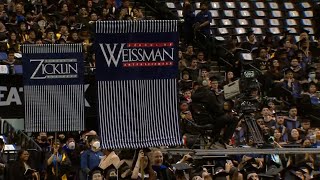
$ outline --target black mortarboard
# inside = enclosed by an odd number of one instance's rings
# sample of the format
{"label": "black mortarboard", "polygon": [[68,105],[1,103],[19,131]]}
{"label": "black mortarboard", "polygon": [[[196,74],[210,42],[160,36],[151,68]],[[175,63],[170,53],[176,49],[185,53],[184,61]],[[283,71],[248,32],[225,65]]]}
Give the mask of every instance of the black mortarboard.
{"label": "black mortarboard", "polygon": [[296,170],[297,169],[293,169],[289,171],[292,176],[289,178],[285,177],[285,179],[296,180],[300,180],[303,179],[299,177],[298,173],[304,174],[304,172],[302,172],[302,171],[298,169]]}
{"label": "black mortarboard", "polygon": [[56,31],[52,28],[48,28],[44,31],[47,33],[50,32],[54,32]]}
{"label": "black mortarboard", "polygon": [[246,36],[250,36],[250,35],[254,34],[254,31],[250,30],[249,29],[246,33]]}
{"label": "black mortarboard", "polygon": [[310,122],[311,120],[307,118],[303,118],[302,117],[301,122]]}
{"label": "black mortarboard", "polygon": [[59,25],[60,27],[63,26],[67,26],[68,28],[68,23],[65,21],[61,21]]}
{"label": "black mortarboard", "polygon": [[116,167],[112,164],[111,165],[107,167],[104,171],[104,176],[108,179],[117,179],[118,175],[117,176],[117,171]]}
{"label": "black mortarboard", "polygon": [[192,169],[192,167],[185,163],[180,163],[176,164],[173,164],[172,166],[175,171],[184,171]]}
{"label": "black mortarboard", "polygon": [[258,174],[258,175],[261,179],[262,180],[270,180],[268,179],[272,180],[276,177],[273,177],[275,176],[269,175],[265,173],[266,174]]}
{"label": "black mortarboard", "polygon": [[185,70],[183,70],[182,72],[183,76],[184,74],[188,74],[189,76],[189,71]]}
{"label": "black mortarboard", "polygon": [[308,73],[312,72],[316,72],[317,68],[314,66],[310,66],[307,70]]}
{"label": "black mortarboard", "polygon": [[121,177],[123,179],[129,178],[130,179],[129,177],[131,177],[132,172],[129,165],[125,162],[123,161],[121,165],[118,167],[118,171],[119,177]]}
{"label": "black mortarboard", "polygon": [[92,178],[93,175],[99,173],[102,175],[103,175],[104,170],[99,167],[97,167],[93,168],[89,173],[89,176]]}
{"label": "black mortarboard", "polygon": [[276,53],[276,56],[279,58],[280,55],[287,54],[287,50],[285,49],[278,49]]}
{"label": "black mortarboard", "polygon": [[285,74],[287,74],[291,72],[291,73],[295,73],[294,72],[291,68],[286,68],[284,71]]}
{"label": "black mortarboard", "polygon": [[288,112],[286,111],[277,111],[276,114],[278,116],[284,116],[288,115]]}
{"label": "black mortarboard", "polygon": [[303,28],[302,27],[299,31],[300,34],[305,33],[309,34],[310,32],[310,31]]}
{"label": "black mortarboard", "polygon": [[219,78],[215,76],[213,76],[208,79],[211,81],[219,81]]}
{"label": "black mortarboard", "polygon": [[306,174],[308,172],[306,172],[302,169],[308,169],[308,170],[310,174],[313,170],[314,169],[311,164],[310,164],[306,162],[303,162],[297,165],[298,166],[300,170],[304,171]]}

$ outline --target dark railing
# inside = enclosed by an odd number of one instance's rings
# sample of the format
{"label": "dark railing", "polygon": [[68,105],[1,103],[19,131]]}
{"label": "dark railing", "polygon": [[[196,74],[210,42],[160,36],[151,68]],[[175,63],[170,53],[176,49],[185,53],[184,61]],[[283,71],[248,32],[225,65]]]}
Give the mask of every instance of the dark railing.
{"label": "dark railing", "polygon": [[37,161],[40,157],[38,156],[42,153],[42,148],[37,144],[33,138],[28,136],[27,134],[20,130],[15,130],[15,129],[9,122],[5,120],[3,123],[3,127],[2,131],[4,135],[7,139],[7,144],[11,144],[15,146],[15,150],[6,150],[4,153],[4,158],[6,158],[7,162],[13,161],[16,159],[17,153],[20,149],[25,149],[29,151],[31,157],[37,162]]}
{"label": "dark railing", "polygon": [[6,140],[7,142],[5,143],[10,144],[16,144],[14,143],[15,141],[16,135],[16,131],[15,129],[8,121],[4,120],[2,130],[3,134],[5,135],[7,139]]}

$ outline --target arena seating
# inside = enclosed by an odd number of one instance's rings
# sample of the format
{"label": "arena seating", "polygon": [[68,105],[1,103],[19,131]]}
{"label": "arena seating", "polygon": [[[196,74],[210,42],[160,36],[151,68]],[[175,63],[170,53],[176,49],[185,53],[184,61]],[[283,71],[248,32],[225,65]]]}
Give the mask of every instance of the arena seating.
{"label": "arena seating", "polygon": [[[301,27],[309,31],[312,39],[314,39],[314,35],[315,31],[312,26],[311,20],[313,17],[313,13],[312,9],[319,1],[315,0],[305,1],[292,1],[288,0],[270,1],[254,1],[256,0],[248,1],[218,1],[216,0],[209,3],[209,8],[213,18],[211,25],[211,33],[217,36],[226,37],[232,34],[235,34],[241,36],[248,30],[253,30],[257,36],[262,36],[269,31],[275,34],[280,34],[282,31],[289,30],[291,34],[295,35],[295,39],[298,40],[298,34],[301,30]],[[173,3],[175,2],[166,2],[167,7],[183,21],[183,2]],[[200,0],[192,2],[196,15],[200,10]],[[244,39],[238,37],[239,42]]]}

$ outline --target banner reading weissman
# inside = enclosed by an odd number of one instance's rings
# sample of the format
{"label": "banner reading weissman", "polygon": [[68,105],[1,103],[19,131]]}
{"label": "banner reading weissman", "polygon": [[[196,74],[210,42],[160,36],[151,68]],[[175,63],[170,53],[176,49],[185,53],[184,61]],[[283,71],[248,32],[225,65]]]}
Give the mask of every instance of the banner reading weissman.
{"label": "banner reading weissman", "polygon": [[177,91],[178,57],[178,44],[177,21],[165,20],[145,20],[141,21],[104,21],[96,23],[95,54],[96,52],[96,78],[98,82],[98,110],[100,125],[100,130],[103,148],[136,148],[162,146],[172,146],[181,144],[181,140],[179,132],[177,106]]}
{"label": "banner reading weissman", "polygon": [[22,45],[23,71],[24,90],[25,108],[25,131],[30,132],[78,131],[84,129],[84,93],[83,76],[84,70],[82,48],[82,44],[55,44],[35,45]]}

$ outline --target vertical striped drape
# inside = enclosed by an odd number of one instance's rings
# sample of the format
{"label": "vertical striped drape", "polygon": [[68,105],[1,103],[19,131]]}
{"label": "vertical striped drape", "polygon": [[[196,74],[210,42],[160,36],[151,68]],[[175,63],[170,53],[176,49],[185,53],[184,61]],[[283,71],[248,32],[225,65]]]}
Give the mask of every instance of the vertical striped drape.
{"label": "vertical striped drape", "polygon": [[[96,23],[96,34],[95,49],[97,65],[96,76],[98,83],[98,111],[100,126],[100,131],[103,147],[116,149],[125,148],[136,148],[166,146],[174,146],[182,143],[179,132],[177,105],[177,76],[178,72],[177,63],[178,42],[177,21],[163,20],[145,20],[143,21],[101,21]],[[163,50],[167,53],[171,51],[174,47],[174,59],[170,59],[171,55],[166,56]],[[116,64],[109,60],[113,57],[116,58],[120,57]],[[105,57],[111,57],[108,61]],[[149,60],[143,59],[147,57]]]}

